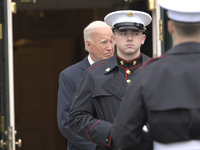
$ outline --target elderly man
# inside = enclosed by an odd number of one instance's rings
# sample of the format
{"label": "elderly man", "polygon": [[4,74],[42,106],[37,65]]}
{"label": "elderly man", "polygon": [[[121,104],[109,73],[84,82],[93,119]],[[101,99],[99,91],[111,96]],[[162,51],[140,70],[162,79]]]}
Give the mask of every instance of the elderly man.
{"label": "elderly man", "polygon": [[101,21],[95,21],[91,23],[84,29],[83,35],[84,34],[85,49],[88,51],[89,55],[85,57],[82,61],[75,64],[63,70],[60,74],[59,80],[58,99],[57,114],[58,126],[60,131],[68,141],[67,148],[67,150],[94,150],[96,149],[96,145],[92,143],[85,140],[70,130],[67,123],[69,112],[74,95],[76,89],[83,75],[89,66],[93,64],[94,62],[111,57],[114,53],[114,45],[112,41],[113,34],[110,26],[108,26],[105,22]]}

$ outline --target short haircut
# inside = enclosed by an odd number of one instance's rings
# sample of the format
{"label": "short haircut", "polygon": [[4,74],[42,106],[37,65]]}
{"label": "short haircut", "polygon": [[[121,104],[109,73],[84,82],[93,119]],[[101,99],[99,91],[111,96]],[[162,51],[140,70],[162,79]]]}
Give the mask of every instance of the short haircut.
{"label": "short haircut", "polygon": [[84,29],[83,34],[84,41],[85,45],[85,50],[88,51],[87,48],[86,44],[86,40],[91,41],[93,40],[93,36],[92,38],[94,31],[96,31],[98,29],[107,27],[111,27],[109,26],[103,21],[94,21],[92,22]]}
{"label": "short haircut", "polygon": [[188,37],[197,36],[200,34],[200,22],[196,23],[191,23],[183,22],[173,21],[177,31],[179,35]]}

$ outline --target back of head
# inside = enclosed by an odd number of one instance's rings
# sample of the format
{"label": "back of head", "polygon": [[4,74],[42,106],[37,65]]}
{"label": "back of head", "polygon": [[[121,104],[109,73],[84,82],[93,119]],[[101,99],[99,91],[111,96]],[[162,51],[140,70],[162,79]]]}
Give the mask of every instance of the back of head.
{"label": "back of head", "polygon": [[[92,41],[92,34],[96,31],[98,31],[98,29],[106,28],[110,28],[111,30],[111,27],[107,25],[104,21],[94,21],[92,22],[84,29],[83,34],[84,38],[84,42],[87,40]],[[85,49],[87,52],[87,48],[85,45]]]}
{"label": "back of head", "polygon": [[179,36],[190,38],[188,37],[199,37],[200,35],[200,22],[196,23],[192,23],[180,22],[174,21],[174,25],[178,34],[179,34]]}
{"label": "back of head", "polygon": [[195,36],[199,35],[200,31],[200,13],[199,0],[158,0],[158,3],[160,6],[168,11],[168,18],[174,21],[174,25],[176,28],[179,35],[184,36]]}

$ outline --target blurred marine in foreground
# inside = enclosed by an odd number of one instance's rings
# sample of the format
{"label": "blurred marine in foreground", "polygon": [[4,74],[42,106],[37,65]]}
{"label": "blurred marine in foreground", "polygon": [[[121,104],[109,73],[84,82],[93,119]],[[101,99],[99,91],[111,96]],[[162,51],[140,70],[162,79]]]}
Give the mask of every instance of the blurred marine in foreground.
{"label": "blurred marine in foreground", "polygon": [[118,149],[129,149],[131,150],[144,141],[144,137],[142,133],[142,126],[148,122],[150,135],[153,141],[153,150],[200,150],[200,91],[199,93],[200,85],[200,80],[199,76],[200,72],[200,13],[199,0],[158,0],[158,4],[163,8],[168,10],[168,16],[170,20],[168,22],[168,31],[172,36],[174,45],[168,52],[159,58],[152,59],[142,66],[140,71],[137,75],[137,79],[132,82],[126,91],[111,132],[113,136],[113,141],[116,145]]}

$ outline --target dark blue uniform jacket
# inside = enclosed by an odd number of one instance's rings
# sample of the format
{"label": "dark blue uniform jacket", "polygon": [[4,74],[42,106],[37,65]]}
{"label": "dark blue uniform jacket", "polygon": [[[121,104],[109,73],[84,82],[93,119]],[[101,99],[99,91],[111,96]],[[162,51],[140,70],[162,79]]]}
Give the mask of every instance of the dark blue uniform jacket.
{"label": "dark blue uniform jacket", "polygon": [[200,62],[200,43],[191,42],[178,45],[169,50],[161,59],[153,60],[137,74],[137,79],[132,82],[127,88],[123,101],[120,106],[112,131],[113,139],[118,148],[126,149],[134,149],[139,143],[143,141],[142,131],[141,129],[146,122],[148,122],[150,135],[153,140],[162,143],[168,143],[184,141],[195,139],[200,139]]}
{"label": "dark blue uniform jacket", "polygon": [[[99,149],[104,149],[110,146],[111,142],[111,137],[109,133],[112,126],[113,121],[123,97],[127,83],[123,74],[119,70],[116,54],[114,56],[105,60],[100,61],[92,65],[87,71],[80,83],[75,94],[75,95],[70,112],[69,119],[69,127],[75,132],[82,137],[92,142],[97,144]],[[146,61],[150,58],[142,53],[142,62]],[[135,75],[133,72],[132,76],[134,77]],[[134,80],[134,78],[131,79]]]}

